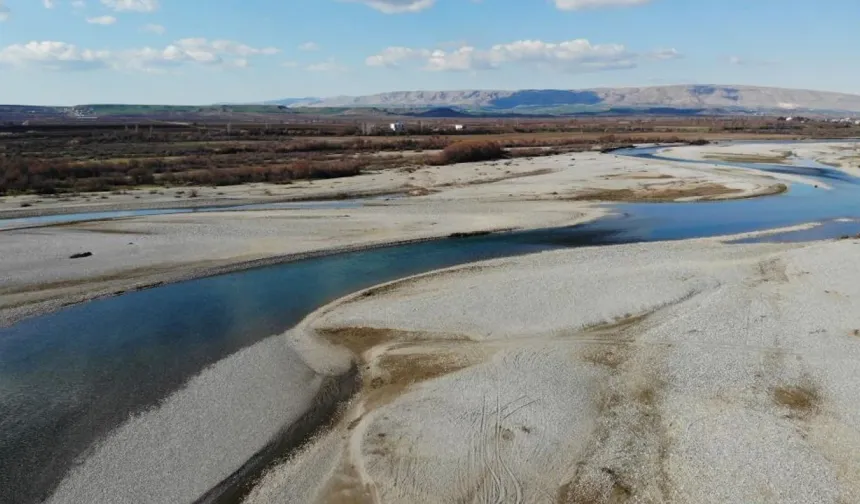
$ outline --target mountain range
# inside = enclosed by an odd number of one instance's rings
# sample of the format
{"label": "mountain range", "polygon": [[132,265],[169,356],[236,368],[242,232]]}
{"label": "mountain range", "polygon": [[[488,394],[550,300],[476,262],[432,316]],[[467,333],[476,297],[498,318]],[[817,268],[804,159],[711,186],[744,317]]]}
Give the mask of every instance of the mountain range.
{"label": "mountain range", "polygon": [[329,108],[338,107],[355,108],[374,107],[392,109],[452,108],[465,111],[533,113],[561,113],[598,112],[615,109],[647,109],[662,108],[683,110],[765,113],[780,112],[786,114],[805,112],[838,113],[860,113],[860,95],[819,91],[747,86],[707,85],[674,85],[669,86],[567,90],[548,89],[507,91],[498,90],[420,91],[391,92],[364,96],[340,96],[328,98],[295,98],[265,102],[295,108]]}

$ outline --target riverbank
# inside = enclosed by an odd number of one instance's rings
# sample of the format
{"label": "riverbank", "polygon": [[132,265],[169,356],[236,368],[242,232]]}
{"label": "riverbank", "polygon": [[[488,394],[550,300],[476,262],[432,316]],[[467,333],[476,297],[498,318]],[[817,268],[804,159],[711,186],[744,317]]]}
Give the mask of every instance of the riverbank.
{"label": "riverbank", "polygon": [[860,373],[860,316],[850,307],[860,293],[860,240],[805,244],[727,245],[708,239],[557,251],[454,268],[369,289],[316,312],[286,336],[315,367],[344,368],[343,354],[329,350],[329,343],[349,349],[361,364],[362,388],[337,425],[289,461],[271,471],[257,486],[246,502],[455,502],[509,499],[518,502],[611,502],[615,499],[682,502],[852,502],[860,499],[860,432],[853,384]]}
{"label": "riverbank", "polygon": [[[569,226],[593,220],[608,213],[598,202],[610,199],[629,201],[666,201],[748,197],[782,191],[786,187],[772,177],[742,171],[725,173],[694,165],[588,153],[572,155],[381,172],[350,178],[282,186],[271,198],[307,199],[381,192],[405,192],[413,196],[397,199],[367,201],[353,208],[302,208],[157,215],[0,231],[4,281],[0,289],[0,326],[94,298],[202,276],[320,254],[473,233]],[[257,186],[233,189],[231,196],[241,200],[238,191],[267,191]],[[74,205],[60,208],[72,212],[81,210]],[[140,198],[144,205],[156,202]],[[72,259],[76,254],[93,255]]]}
{"label": "riverbank", "polygon": [[[460,318],[472,320],[471,329],[446,331],[362,323],[362,315],[385,321],[398,312],[410,320],[411,307],[390,309],[387,297],[377,313],[358,313],[357,323],[327,324],[324,317],[355,300],[374,300],[405,285],[380,283],[429,270],[455,277],[473,270],[441,271],[437,268],[579,245],[690,238],[795,225],[834,217],[851,188],[835,183],[832,193],[801,186],[781,197],[670,205],[624,204],[617,208],[627,216],[575,228],[434,242],[329,257],[177,284],[92,303],[4,328],[4,356],[12,387],[3,400],[20,414],[15,429],[5,431],[0,460],[7,460],[7,493],[35,503],[51,493],[51,502],[100,501],[107,495],[124,502],[185,502],[258,479],[254,472],[240,474],[263,453],[274,452],[271,461],[295,452],[278,450],[307,440],[292,430],[324,426],[341,393],[349,395],[349,370],[360,370],[364,388],[333,432],[345,429],[351,448],[358,438],[348,433],[365,429],[361,414],[396,403],[419,379],[429,384],[495,359],[494,349],[514,348],[530,339],[550,345],[559,312],[586,313],[598,328],[571,326],[558,334],[597,343],[634,324],[637,315],[652,308],[642,289],[655,289],[658,304],[678,294],[670,281],[697,283],[698,267],[746,272],[748,264],[731,256],[712,257],[707,250],[678,256],[679,243],[656,243],[652,252],[633,247],[618,255],[614,246],[589,249],[593,256],[567,256],[538,276],[518,275],[520,264],[509,258],[496,277],[454,290]],[[778,174],[722,173],[710,165],[693,165],[601,155],[590,162],[482,184],[460,184],[402,200],[375,202],[356,208],[229,212],[151,217],[20,230],[15,235],[27,236],[72,231],[92,243],[101,235],[118,239],[113,256],[122,268],[130,230],[145,238],[171,230],[176,253],[205,258],[224,252],[227,268],[243,267],[232,261],[241,252],[270,253],[288,246],[307,254],[324,254],[346,237],[358,247],[367,236],[387,240],[444,226],[476,225],[521,219],[520,223],[543,228],[550,219],[586,218],[575,209],[605,210],[575,199],[585,192],[624,188],[654,191],[667,182],[697,185],[717,182],[712,177],[753,190],[776,183]],[[365,466],[341,466],[344,438],[324,435],[306,449],[330,461],[315,470],[292,472],[298,499],[362,501],[352,475],[367,481],[368,467],[385,463],[361,454]],[[562,374],[563,347],[537,357],[552,369],[525,369],[548,382],[533,384],[546,402],[556,398],[591,383]],[[587,290],[600,280],[579,271],[593,266],[609,275],[595,298],[569,287],[581,273]],[[491,378],[471,379],[459,386],[481,390],[513,380],[500,363]],[[594,307],[611,295],[643,304],[620,315]],[[426,292],[421,280],[410,279],[429,309],[449,296],[447,285]],[[478,482],[474,498],[528,493],[523,485],[483,487]],[[743,245],[736,249],[781,252],[803,248],[797,245]],[[379,286],[334,304],[299,323],[309,313],[336,298],[374,285]],[[522,304],[535,312],[521,321],[517,309],[493,316],[505,303]],[[436,444],[439,438],[409,431],[404,438],[419,442],[408,450],[420,454],[422,438]],[[500,449],[487,445],[473,452],[509,464]],[[275,484],[258,488],[264,497],[290,490]],[[476,412],[442,400],[454,416]],[[505,365],[518,370],[516,354],[498,354]],[[495,432],[505,441],[512,435],[485,422],[485,433]],[[494,316],[505,320],[501,339],[494,337]],[[133,261],[164,259],[149,248]],[[27,363],[47,361],[46,373],[33,373]],[[487,482],[507,473],[486,465]],[[592,361],[625,364],[595,352]],[[88,417],[71,424],[65,419],[83,410]],[[543,448],[543,460],[565,461]],[[101,253],[71,261],[81,267]],[[473,264],[476,274],[496,263]],[[443,428],[447,419],[426,415]],[[539,487],[544,501],[556,497]],[[423,429],[422,418],[406,419]],[[373,456],[389,457],[384,446]],[[260,261],[288,260],[267,255]],[[81,292],[92,287],[85,276]],[[407,456],[407,465],[424,464]],[[364,364],[351,366],[357,354]],[[458,230],[442,236],[469,234]],[[529,460],[529,451],[515,454]]]}
{"label": "riverbank", "polygon": [[776,144],[760,143],[721,144],[702,146],[661,149],[661,154],[674,158],[701,161],[722,161],[744,163],[782,164],[789,165],[799,161],[810,160],[860,178],[860,149],[857,142],[852,141],[836,142],[813,142],[783,143]]}
{"label": "riverbank", "polygon": [[[289,184],[254,183],[242,185],[218,187],[205,186],[159,187],[142,187],[119,191],[40,196],[34,195],[0,197],[0,219],[20,218],[73,213],[147,210],[180,208],[184,209],[228,207],[314,200],[341,200],[396,195],[417,196],[477,185],[494,184],[508,180],[545,174],[549,171],[569,171],[573,181],[588,182],[601,188],[618,188],[619,184],[600,183],[603,176],[622,178],[627,174],[643,183],[636,185],[620,184],[624,188],[663,184],[679,179],[688,183],[692,173],[680,165],[667,163],[662,172],[652,164],[640,164],[639,168],[652,168],[640,173],[615,166],[608,170],[600,165],[616,156],[594,152],[553,156],[515,159],[441,166],[414,165],[402,168],[371,171],[356,176],[308,181],[295,181]],[[736,184],[743,181],[736,178],[724,178],[710,182]],[[742,189],[749,189],[749,179]],[[583,165],[577,168],[570,163]]]}

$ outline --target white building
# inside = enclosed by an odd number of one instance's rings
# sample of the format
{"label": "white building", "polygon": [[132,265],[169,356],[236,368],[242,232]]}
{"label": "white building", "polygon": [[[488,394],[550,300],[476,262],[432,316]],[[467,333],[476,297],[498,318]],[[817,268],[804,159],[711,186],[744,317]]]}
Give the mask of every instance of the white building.
{"label": "white building", "polygon": [[461,124],[455,124],[454,126],[454,130],[457,131],[463,131],[465,128],[465,126]]}
{"label": "white building", "polygon": [[391,131],[396,133],[405,132],[406,130],[405,124],[401,122],[394,122],[396,123],[391,123],[389,127]]}

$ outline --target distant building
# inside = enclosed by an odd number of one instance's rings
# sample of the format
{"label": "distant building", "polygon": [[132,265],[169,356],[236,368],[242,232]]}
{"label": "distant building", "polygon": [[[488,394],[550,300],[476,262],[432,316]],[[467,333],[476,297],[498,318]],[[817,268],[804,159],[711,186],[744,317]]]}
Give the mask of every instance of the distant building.
{"label": "distant building", "polygon": [[377,125],[372,123],[361,123],[360,127],[360,131],[362,135],[372,135],[376,133],[377,129]]}
{"label": "distant building", "polygon": [[404,132],[406,131],[406,127],[404,123],[400,122],[390,123],[389,127],[392,132],[399,133]]}
{"label": "distant building", "polygon": [[84,120],[93,120],[98,118],[92,109],[71,109],[71,117],[75,119]]}
{"label": "distant building", "polygon": [[454,126],[454,130],[457,131],[463,131],[465,128],[465,126],[461,124],[455,124]]}

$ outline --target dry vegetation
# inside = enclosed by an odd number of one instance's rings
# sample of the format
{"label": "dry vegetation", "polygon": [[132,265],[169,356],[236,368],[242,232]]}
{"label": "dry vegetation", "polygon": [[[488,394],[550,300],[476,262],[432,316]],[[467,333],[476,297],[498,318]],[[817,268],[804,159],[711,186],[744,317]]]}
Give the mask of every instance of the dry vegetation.
{"label": "dry vegetation", "polygon": [[791,156],[791,151],[776,155],[735,154],[730,153],[720,154],[708,154],[704,156],[705,159],[729,162],[734,163],[754,163],[777,164],[785,163]]}
{"label": "dry vegetation", "polygon": [[578,201],[606,201],[629,202],[661,202],[693,197],[702,198],[710,198],[735,194],[742,191],[717,184],[704,184],[699,186],[685,187],[657,187],[646,189],[606,189],[588,192],[571,198]]}
{"label": "dry vegetation", "polygon": [[430,163],[443,165],[470,162],[490,161],[505,158],[506,152],[500,143],[488,140],[467,140],[457,142],[445,147],[441,153],[433,158],[429,159]]}
{"label": "dry vegetation", "polygon": [[110,190],[136,186],[230,185],[251,182],[289,183],[295,180],[354,176],[363,171],[426,164],[446,164],[514,157],[527,157],[622,146],[633,143],[678,142],[705,142],[712,139],[830,137],[852,133],[809,124],[796,127],[765,120],[652,118],[626,120],[617,118],[561,119],[466,119],[466,134],[452,130],[448,120],[424,120],[408,126],[406,134],[359,136],[358,119],[340,118],[273,126],[258,123],[240,124],[159,123],[144,127],[126,124],[81,123],[26,126],[0,126],[0,194],[42,193],[46,194]]}
{"label": "dry vegetation", "polygon": [[[674,201],[689,198],[695,198],[699,200],[720,199],[718,198],[739,194],[741,190],[728,187],[718,184],[703,184],[683,186],[679,186],[671,185],[655,185],[638,189],[604,189],[591,191],[579,194],[571,198],[576,201],[603,201],[626,202],[661,202]],[[775,184],[767,189],[763,194],[780,194],[788,190],[786,184]]]}

